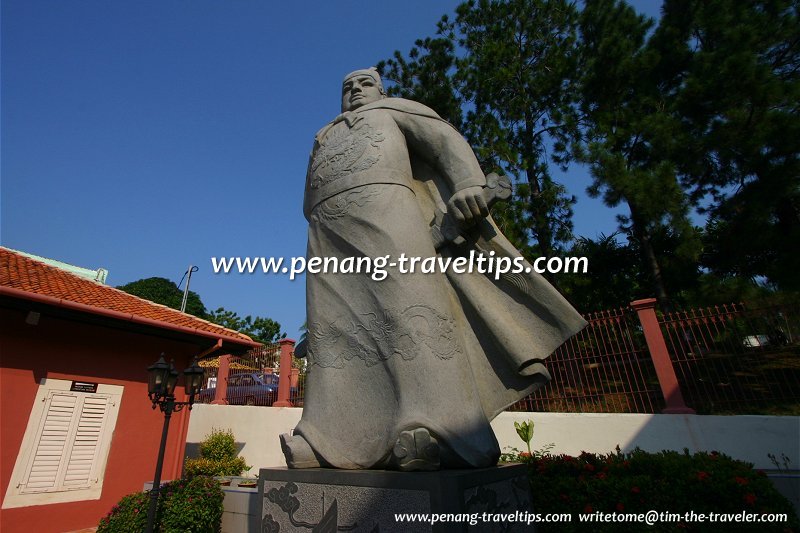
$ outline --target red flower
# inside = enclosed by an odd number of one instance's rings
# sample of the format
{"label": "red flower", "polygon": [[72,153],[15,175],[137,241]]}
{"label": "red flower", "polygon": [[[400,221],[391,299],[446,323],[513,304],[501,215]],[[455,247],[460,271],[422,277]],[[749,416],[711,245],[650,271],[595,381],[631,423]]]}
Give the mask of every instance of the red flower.
{"label": "red flower", "polygon": [[753,505],[757,499],[757,498],[754,494],[750,493],[749,492],[746,496],[745,494],[744,501],[749,505]]}
{"label": "red flower", "polygon": [[593,507],[589,504],[587,504],[584,509],[583,512],[587,514],[589,514],[593,512]]}
{"label": "red flower", "polygon": [[590,464],[586,464],[584,467],[585,470],[590,471],[594,471],[595,469],[595,467],[594,466]]}
{"label": "red flower", "polygon": [[529,452],[520,452],[519,456],[522,457],[531,457],[531,453]]}
{"label": "red flower", "polygon": [[703,481],[709,477],[711,476],[706,472],[704,471],[700,471],[697,475],[697,479],[700,481]]}
{"label": "red flower", "polygon": [[640,492],[640,488],[637,486],[635,486],[631,488],[631,492],[635,494],[639,494]]}
{"label": "red flower", "polygon": [[622,502],[618,502],[616,506],[616,510],[619,512],[623,512],[625,508],[624,504]]}
{"label": "red flower", "polygon": [[740,485],[743,486],[747,485],[749,483],[747,479],[742,477],[737,476],[736,478],[735,476],[735,482]]}
{"label": "red flower", "polygon": [[607,475],[603,472],[601,472],[597,474],[597,478],[601,480],[602,480],[606,479]]}

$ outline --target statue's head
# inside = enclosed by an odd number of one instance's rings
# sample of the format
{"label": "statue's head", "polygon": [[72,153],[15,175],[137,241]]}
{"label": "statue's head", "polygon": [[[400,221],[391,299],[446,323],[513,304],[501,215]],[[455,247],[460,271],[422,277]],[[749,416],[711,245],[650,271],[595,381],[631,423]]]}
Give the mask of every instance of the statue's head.
{"label": "statue's head", "polygon": [[379,100],[386,97],[380,76],[375,68],[374,68],[353,71],[344,78],[342,89],[342,112],[351,111],[362,106]]}

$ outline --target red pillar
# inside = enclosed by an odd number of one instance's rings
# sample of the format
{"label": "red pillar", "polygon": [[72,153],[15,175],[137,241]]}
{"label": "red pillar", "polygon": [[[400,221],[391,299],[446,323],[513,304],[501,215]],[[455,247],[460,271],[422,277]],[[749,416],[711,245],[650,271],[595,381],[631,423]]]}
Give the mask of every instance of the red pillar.
{"label": "red pillar", "polygon": [[634,301],[630,305],[637,313],[642,326],[647,344],[666,403],[666,408],[661,412],[667,414],[695,414],[694,410],[686,406],[676,378],[674,370],[655,312],[656,299],[651,298]]}
{"label": "red pillar", "polygon": [[219,357],[219,366],[217,376],[215,391],[215,399],[210,403],[219,405],[219,404],[223,405],[227,404],[226,398],[227,394],[227,380],[228,382],[231,355],[224,355]]}
{"label": "red pillar", "polygon": [[278,391],[278,399],[273,404],[274,407],[294,407],[290,400],[291,375],[292,365],[292,355],[295,343],[294,339],[282,339],[279,341],[280,349],[280,375]]}

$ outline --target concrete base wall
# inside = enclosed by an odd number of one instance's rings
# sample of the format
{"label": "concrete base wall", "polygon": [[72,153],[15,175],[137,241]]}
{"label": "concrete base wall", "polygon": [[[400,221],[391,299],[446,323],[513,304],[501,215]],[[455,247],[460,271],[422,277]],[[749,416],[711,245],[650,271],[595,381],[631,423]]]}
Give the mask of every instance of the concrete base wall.
{"label": "concrete base wall", "polygon": [[278,436],[282,433],[288,433],[298,424],[303,410],[299,408],[289,408],[196,404],[192,409],[186,443],[186,457],[199,457],[199,445],[213,429],[231,429],[240,450],[239,454],[251,468],[244,476],[257,477],[260,469],[264,467],[278,467],[285,466],[284,457],[280,447]]}
{"label": "concrete base wall", "polygon": [[767,455],[772,454],[779,459],[783,453],[790,461],[790,469],[800,469],[800,417],[679,415],[559,413],[531,413],[503,412],[491,423],[502,449],[508,445],[525,452],[525,444],[516,434],[513,422],[533,420],[535,426],[531,449],[538,449],[550,443],[555,445],[551,453],[561,453],[576,456],[582,452],[607,453],[614,450],[617,445],[624,451],[630,451],[637,447],[649,452],[658,452],[663,450],[718,451],[737,459],[753,463],[756,468],[767,470],[776,468]]}
{"label": "concrete base wall", "polygon": [[[800,470],[800,417],[615,414],[551,413],[526,413],[504,412],[491,423],[502,449],[514,447],[523,452],[526,444],[515,433],[514,421],[534,420],[535,428],[531,449],[538,449],[550,443],[555,445],[550,453],[576,455],[582,451],[604,453],[612,452],[617,445],[625,452],[638,447],[655,453],[662,450],[717,451],[754,464],[757,469],[772,470],[776,468],[767,455],[787,456],[791,470]],[[231,429],[241,447],[240,455],[253,467],[247,475],[256,477],[259,468],[285,466],[277,435],[291,431],[300,420],[303,409],[242,406],[201,405],[193,406],[187,438],[187,456],[196,456],[198,445],[213,428]]]}

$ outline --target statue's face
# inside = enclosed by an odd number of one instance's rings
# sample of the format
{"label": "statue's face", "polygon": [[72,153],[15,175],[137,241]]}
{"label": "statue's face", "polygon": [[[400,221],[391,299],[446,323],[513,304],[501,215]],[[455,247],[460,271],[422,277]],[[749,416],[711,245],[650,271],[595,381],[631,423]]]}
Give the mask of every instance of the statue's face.
{"label": "statue's face", "polygon": [[344,81],[342,92],[342,112],[350,111],[367,104],[380,100],[383,96],[376,80],[372,77],[368,75],[356,75]]}

